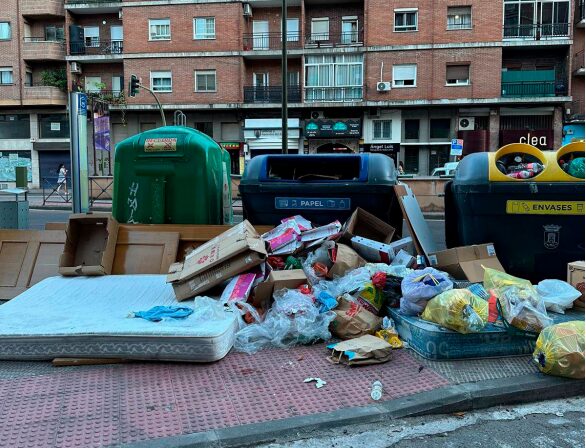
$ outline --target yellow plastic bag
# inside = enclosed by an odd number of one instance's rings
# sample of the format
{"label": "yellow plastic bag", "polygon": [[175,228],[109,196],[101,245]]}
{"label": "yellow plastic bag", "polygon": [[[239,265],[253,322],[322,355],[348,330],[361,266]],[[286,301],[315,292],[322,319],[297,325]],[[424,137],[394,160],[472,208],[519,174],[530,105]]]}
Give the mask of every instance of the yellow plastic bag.
{"label": "yellow plastic bag", "polygon": [[443,292],[429,301],[421,317],[425,320],[436,323],[442,326],[464,334],[482,331],[488,320],[488,302],[475,295],[467,289],[456,289]]}
{"label": "yellow plastic bag", "polygon": [[484,280],[483,278],[484,288],[487,290],[506,287],[508,286],[531,287],[532,285],[530,281],[509,275],[510,274],[490,268],[484,268]]}
{"label": "yellow plastic bag", "polygon": [[549,326],[542,331],[537,340],[533,358],[537,364],[540,371],[546,374],[578,379],[583,379],[585,376],[585,325],[584,321],[572,321]]}

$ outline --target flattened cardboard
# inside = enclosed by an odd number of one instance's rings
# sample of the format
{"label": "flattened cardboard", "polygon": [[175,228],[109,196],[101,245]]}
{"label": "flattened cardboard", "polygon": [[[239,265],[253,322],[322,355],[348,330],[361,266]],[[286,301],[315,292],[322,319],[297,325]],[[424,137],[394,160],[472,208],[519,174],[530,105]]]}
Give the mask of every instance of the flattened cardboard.
{"label": "flattened cardboard", "polygon": [[193,297],[219,284],[223,281],[248,270],[262,263],[267,255],[265,244],[249,221],[245,221],[202,245],[186,256],[184,262],[171,265],[167,279],[167,283],[172,283],[177,299],[181,300]]}
{"label": "flattened cardboard", "polygon": [[411,237],[407,237],[388,244],[380,243],[376,241],[361,237],[353,237],[351,240],[352,247],[357,251],[359,255],[369,262],[384,263],[390,264],[401,250],[407,251],[407,249],[411,249],[413,245],[413,241]]}
{"label": "flattened cardboard", "polygon": [[437,252],[429,256],[430,263],[434,268],[448,273],[458,280],[467,280],[471,282],[478,283],[482,282],[484,277],[484,267],[498,270],[504,272],[504,269],[497,258],[493,243],[459,247]]}
{"label": "flattened cardboard", "polygon": [[336,260],[326,276],[329,278],[341,277],[345,275],[347,271],[352,270],[365,265],[366,261],[355,251],[349,246],[342,244],[337,244],[337,251]]}
{"label": "flattened cardboard", "polygon": [[115,253],[119,223],[109,214],[103,213],[71,214],[66,229],[66,241],[63,253],[60,258],[59,267],[59,274],[66,276],[83,276],[106,275],[111,274]]}
{"label": "flattened cardboard", "polygon": [[567,282],[583,294],[580,297],[574,301],[574,307],[580,309],[584,309],[585,307],[585,263],[584,261],[578,261],[574,262],[568,263],[567,272]]}
{"label": "flattened cardboard", "polygon": [[270,305],[274,292],[284,288],[290,289],[294,289],[299,286],[307,283],[307,278],[303,270],[297,269],[293,270],[272,271],[267,279],[256,287],[253,294],[252,304],[258,308],[267,309]]}
{"label": "flattened cardboard", "polygon": [[358,236],[382,243],[390,243],[395,233],[395,229],[387,223],[378,218],[377,217],[358,207],[344,225],[342,238],[346,241],[350,241],[353,237]]}

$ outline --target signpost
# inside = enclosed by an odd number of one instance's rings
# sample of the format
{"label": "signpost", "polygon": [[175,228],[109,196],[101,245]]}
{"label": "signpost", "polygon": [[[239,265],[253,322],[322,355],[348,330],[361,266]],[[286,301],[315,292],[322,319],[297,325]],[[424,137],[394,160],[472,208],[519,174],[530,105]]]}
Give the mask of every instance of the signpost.
{"label": "signpost", "polygon": [[71,92],[69,95],[69,107],[71,159],[72,198],[73,210],[74,213],[84,213],[89,211],[89,194],[88,190],[89,186],[88,163],[87,132],[87,97],[85,93]]}
{"label": "signpost", "polygon": [[451,142],[451,146],[450,155],[453,156],[462,156],[463,150],[464,141],[461,139],[452,139]]}

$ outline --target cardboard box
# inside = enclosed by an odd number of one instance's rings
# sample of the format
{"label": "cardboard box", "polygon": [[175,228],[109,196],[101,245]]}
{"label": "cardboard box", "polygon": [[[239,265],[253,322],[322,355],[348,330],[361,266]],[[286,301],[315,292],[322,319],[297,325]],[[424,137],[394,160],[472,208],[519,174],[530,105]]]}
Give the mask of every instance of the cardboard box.
{"label": "cardboard box", "polygon": [[405,251],[412,250],[413,242],[411,237],[407,237],[388,244],[382,243],[369,239],[361,237],[353,237],[351,240],[352,247],[366,260],[370,262],[390,264],[401,250]]}
{"label": "cardboard box", "polygon": [[266,309],[270,307],[274,292],[284,288],[293,289],[307,283],[307,278],[303,270],[299,269],[294,270],[272,271],[264,282],[257,285],[253,292],[252,304],[257,308]]}
{"label": "cardboard box", "polygon": [[344,276],[349,271],[365,265],[366,261],[355,251],[350,247],[343,244],[336,244],[336,258],[334,263],[328,272],[327,277],[331,279]]}
{"label": "cardboard box", "polygon": [[247,271],[260,264],[266,259],[267,254],[264,242],[254,228],[247,220],[239,224],[197,248],[187,256],[183,262],[171,265],[167,278],[167,282],[172,284],[177,299],[182,300],[192,297],[204,292],[230,278]]}
{"label": "cardboard box", "polygon": [[70,216],[66,229],[66,240],[63,253],[60,258],[59,265],[59,274],[66,276],[84,276],[107,275],[111,274],[115,253],[119,224],[110,214],[102,213],[89,213],[87,214],[75,214]]}
{"label": "cardboard box", "polygon": [[574,307],[584,309],[585,307],[585,261],[577,261],[575,262],[568,263],[567,272],[567,282],[581,292],[583,295],[574,301]]}
{"label": "cardboard box", "polygon": [[416,263],[416,258],[412,255],[404,250],[400,250],[397,254],[393,260],[390,265],[393,266],[403,266],[407,268],[412,268]]}
{"label": "cardboard box", "polygon": [[382,243],[390,243],[395,232],[394,228],[385,222],[375,216],[358,207],[346,222],[343,229],[343,239],[350,242],[353,237],[358,236]]}
{"label": "cardboard box", "polygon": [[497,257],[493,243],[488,244],[467,246],[443,250],[430,255],[429,259],[431,266],[437,269],[448,273],[458,280],[467,280],[471,282],[478,283],[482,282],[484,277],[484,271],[483,266],[505,272]]}

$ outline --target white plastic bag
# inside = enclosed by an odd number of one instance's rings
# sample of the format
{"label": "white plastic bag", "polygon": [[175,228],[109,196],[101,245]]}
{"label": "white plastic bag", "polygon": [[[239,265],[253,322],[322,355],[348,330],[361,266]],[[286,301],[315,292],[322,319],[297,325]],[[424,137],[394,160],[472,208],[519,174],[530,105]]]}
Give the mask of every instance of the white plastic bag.
{"label": "white plastic bag", "polygon": [[546,309],[557,313],[564,314],[566,309],[572,308],[574,301],[581,296],[581,293],[576,289],[565,281],[554,279],[548,279],[540,282],[536,287],[538,294],[544,301]]}
{"label": "white plastic bag", "polygon": [[448,278],[448,274],[430,267],[420,270],[416,270],[406,275],[401,282],[401,287],[402,297],[400,303],[400,313],[407,315],[418,315],[424,310],[428,300],[429,300],[445,291],[453,289],[453,282]]}

